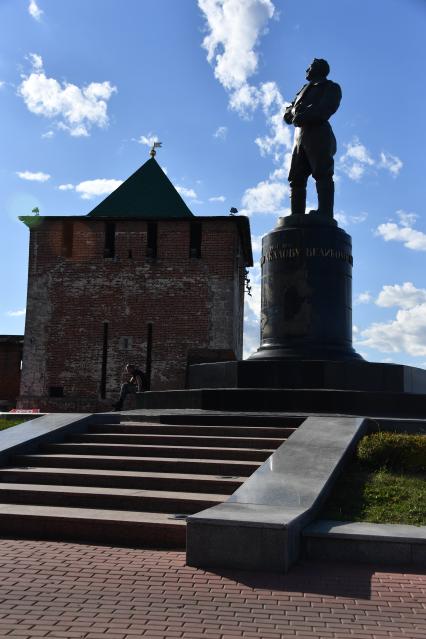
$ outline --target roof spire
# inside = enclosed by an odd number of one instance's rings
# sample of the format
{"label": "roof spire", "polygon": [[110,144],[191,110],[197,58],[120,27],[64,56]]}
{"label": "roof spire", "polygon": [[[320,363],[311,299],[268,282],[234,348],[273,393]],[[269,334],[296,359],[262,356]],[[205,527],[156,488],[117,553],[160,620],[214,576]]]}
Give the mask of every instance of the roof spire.
{"label": "roof spire", "polygon": [[153,159],[155,157],[156,153],[156,148],[160,148],[162,147],[162,143],[159,141],[155,141],[150,151],[150,155]]}

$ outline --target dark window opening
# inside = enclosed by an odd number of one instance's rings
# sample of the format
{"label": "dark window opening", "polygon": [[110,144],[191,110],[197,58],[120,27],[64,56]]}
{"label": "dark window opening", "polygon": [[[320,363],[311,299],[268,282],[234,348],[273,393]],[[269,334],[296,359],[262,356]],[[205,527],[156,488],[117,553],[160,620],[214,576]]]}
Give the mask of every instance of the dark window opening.
{"label": "dark window opening", "polygon": [[102,399],[105,399],[106,395],[106,389],[107,367],[108,345],[108,322],[103,322],[103,333],[102,356],[101,375],[100,394]]}
{"label": "dark window opening", "polygon": [[105,227],[105,235],[104,258],[111,258],[115,257],[115,222],[106,222]]}
{"label": "dark window opening", "polygon": [[73,234],[74,226],[72,222],[67,220],[68,221],[63,221],[62,234],[62,256],[67,257],[72,257],[73,245]]}
{"label": "dark window opening", "polygon": [[153,332],[153,323],[149,322],[147,325],[147,345],[146,364],[145,371],[147,379],[147,390],[150,390],[151,384],[152,357]]}
{"label": "dark window opening", "polygon": [[54,398],[59,398],[64,396],[64,390],[62,386],[50,386],[49,389],[49,397]]}
{"label": "dark window opening", "polygon": [[201,251],[202,231],[202,227],[201,223],[197,222],[190,222],[190,245],[189,256],[192,258],[201,258]]}
{"label": "dark window opening", "polygon": [[128,258],[131,259],[133,258],[132,251],[132,249],[129,249],[128,252]]}
{"label": "dark window opening", "polygon": [[148,257],[155,258],[157,257],[157,222],[147,222],[147,245],[146,254]]}

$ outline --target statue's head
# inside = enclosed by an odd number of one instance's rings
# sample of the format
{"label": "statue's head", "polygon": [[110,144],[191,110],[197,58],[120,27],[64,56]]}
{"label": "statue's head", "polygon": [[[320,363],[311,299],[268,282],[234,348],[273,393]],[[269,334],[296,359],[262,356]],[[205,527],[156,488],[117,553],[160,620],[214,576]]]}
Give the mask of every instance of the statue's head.
{"label": "statue's head", "polygon": [[330,68],[327,60],[314,58],[311,64],[306,71],[306,78],[310,81],[325,79],[330,72]]}

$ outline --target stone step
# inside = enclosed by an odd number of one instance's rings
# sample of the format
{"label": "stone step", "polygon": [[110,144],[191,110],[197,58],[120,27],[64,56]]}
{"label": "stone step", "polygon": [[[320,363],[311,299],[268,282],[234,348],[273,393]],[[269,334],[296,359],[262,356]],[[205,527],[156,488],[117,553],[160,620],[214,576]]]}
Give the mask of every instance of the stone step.
{"label": "stone step", "polygon": [[291,428],[298,427],[306,418],[304,413],[286,414],[286,409],[275,412],[268,407],[260,412],[255,410],[249,411],[243,411],[191,410],[180,410],[158,409],[146,411],[142,409],[129,413],[123,414],[120,419],[125,422],[138,423],[155,422],[162,425],[212,426],[266,427],[286,427]]}
{"label": "stone step", "polygon": [[34,454],[30,455],[17,455],[14,459],[15,464],[24,467],[36,467],[40,466],[127,471],[161,472],[176,473],[188,473],[229,476],[241,476],[248,477],[260,466],[262,462],[248,461],[241,462],[232,460],[193,458],[142,457],[120,456],[107,456],[83,454],[78,455],[64,454]]}
{"label": "stone step", "polygon": [[12,467],[0,469],[0,482],[46,484],[60,484],[64,486],[101,486],[115,488],[133,488],[159,490],[173,490],[198,493],[219,493],[230,496],[244,481],[245,477],[237,477],[232,478],[210,475],[196,475],[173,473],[149,473],[118,470],[110,470],[106,472],[101,470],[78,468],[51,468],[47,467],[33,468]]}
{"label": "stone step", "polygon": [[179,435],[188,435],[222,437],[235,437],[283,439],[287,438],[296,430],[297,426],[293,427],[278,427],[228,426],[211,426],[179,424],[175,425],[170,424],[127,422],[122,422],[119,424],[94,424],[90,426],[88,432],[93,433],[138,434]]}
{"label": "stone step", "polygon": [[214,448],[195,446],[188,447],[168,446],[157,446],[129,444],[98,444],[76,443],[56,443],[54,444],[45,444],[40,447],[41,452],[64,454],[89,455],[100,455],[154,457],[165,457],[170,458],[183,456],[186,458],[231,460],[264,461],[274,452],[274,449],[253,449],[249,450],[236,448]]}
{"label": "stone step", "polygon": [[158,434],[144,434],[104,433],[86,433],[79,435],[70,435],[67,440],[72,440],[72,443],[93,444],[99,443],[104,444],[117,444],[122,445],[129,444],[157,446],[198,447],[252,449],[276,449],[284,442],[286,438],[282,437],[278,439],[266,438],[251,438],[242,436],[238,437],[221,437],[205,435],[180,435]]}
{"label": "stone step", "polygon": [[0,504],[0,528],[2,536],[14,536],[21,538],[45,539],[92,542],[122,546],[136,546],[170,548],[185,548],[186,527],[184,519],[175,519],[174,515],[161,513],[106,510],[98,509],[44,506],[17,504]]}
{"label": "stone step", "polygon": [[103,470],[74,468],[52,468],[46,467],[32,468],[8,467],[0,470],[0,482],[47,484],[83,486],[100,486],[104,487],[165,490],[171,490],[187,492],[232,494],[244,481],[246,477],[225,478],[218,476],[199,474],[162,473],[108,470],[107,472]]}
{"label": "stone step", "polygon": [[10,483],[2,482],[0,486],[0,503],[28,504],[64,507],[91,508],[153,512],[192,514],[222,502],[226,499],[228,495],[187,493],[171,491],[166,491],[96,487]]}
{"label": "stone step", "polygon": [[10,462],[15,465],[0,469],[0,534],[52,539],[172,548],[185,547],[185,517],[223,503],[277,449],[305,418],[297,416],[288,420],[277,414],[270,419],[258,414],[248,421],[243,414],[235,415],[223,414],[220,419],[215,415],[197,417],[174,413],[155,417],[152,421],[141,413],[132,416],[123,423],[115,423],[112,416],[95,416],[86,433],[80,432],[58,441],[41,444],[36,453],[16,455]]}

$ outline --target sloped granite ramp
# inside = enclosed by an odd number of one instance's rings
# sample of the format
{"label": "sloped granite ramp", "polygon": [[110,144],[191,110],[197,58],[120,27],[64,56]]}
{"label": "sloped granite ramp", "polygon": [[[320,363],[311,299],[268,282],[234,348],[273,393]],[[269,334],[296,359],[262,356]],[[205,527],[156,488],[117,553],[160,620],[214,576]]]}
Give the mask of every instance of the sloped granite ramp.
{"label": "sloped granite ramp", "polygon": [[315,518],[347,456],[367,429],[367,419],[351,417],[309,417],[293,434],[284,445],[280,446],[227,501],[189,517],[187,521],[187,563],[192,566],[206,568],[226,568],[286,572],[299,555],[301,530]]}

